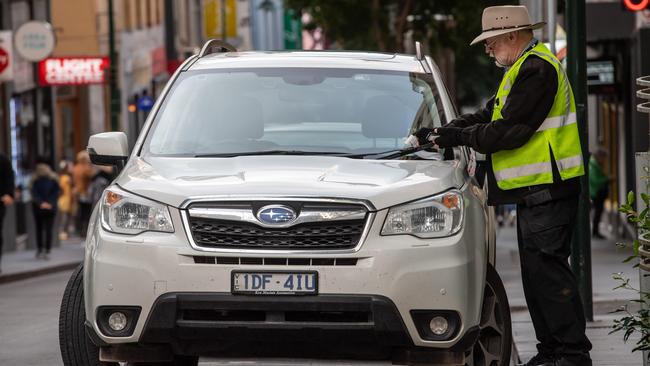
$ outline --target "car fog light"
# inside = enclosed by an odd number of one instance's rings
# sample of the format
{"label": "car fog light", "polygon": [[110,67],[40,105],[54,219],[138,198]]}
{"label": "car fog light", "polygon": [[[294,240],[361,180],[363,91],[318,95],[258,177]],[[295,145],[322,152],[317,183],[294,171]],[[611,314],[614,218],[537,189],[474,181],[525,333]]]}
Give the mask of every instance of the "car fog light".
{"label": "car fog light", "polygon": [[432,318],[429,325],[432,332],[437,335],[442,335],[446,333],[448,329],[448,322],[445,318],[440,316],[435,316],[437,317]]}
{"label": "car fog light", "polygon": [[126,315],[121,312],[114,312],[109,316],[108,323],[110,328],[115,331],[121,331],[125,329],[127,325],[127,319]]}

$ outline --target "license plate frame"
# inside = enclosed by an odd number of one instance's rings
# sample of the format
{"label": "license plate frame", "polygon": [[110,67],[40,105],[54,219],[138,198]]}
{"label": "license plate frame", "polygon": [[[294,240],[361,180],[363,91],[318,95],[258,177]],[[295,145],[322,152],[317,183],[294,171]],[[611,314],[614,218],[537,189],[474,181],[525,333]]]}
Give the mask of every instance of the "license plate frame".
{"label": "license plate frame", "polygon": [[[233,270],[231,273],[231,294],[236,295],[275,296],[311,296],[318,295],[319,291],[319,275],[317,271],[255,271]],[[299,276],[305,276],[303,275],[313,276],[313,285],[314,289],[308,289],[308,291],[290,290],[277,290],[257,289],[247,288],[237,281],[245,281],[243,277],[236,277],[239,276],[244,276],[245,275],[250,275],[251,287],[252,287],[253,275],[258,275],[260,276],[271,275],[271,281],[275,275],[283,275]],[[305,280],[302,284],[307,284],[307,277],[302,278],[299,281]],[[280,281],[282,280],[282,276],[278,276],[276,280]],[[261,285],[266,286],[266,283],[262,282]],[[298,287],[302,287],[300,283]],[[244,286],[244,290],[240,288]]]}

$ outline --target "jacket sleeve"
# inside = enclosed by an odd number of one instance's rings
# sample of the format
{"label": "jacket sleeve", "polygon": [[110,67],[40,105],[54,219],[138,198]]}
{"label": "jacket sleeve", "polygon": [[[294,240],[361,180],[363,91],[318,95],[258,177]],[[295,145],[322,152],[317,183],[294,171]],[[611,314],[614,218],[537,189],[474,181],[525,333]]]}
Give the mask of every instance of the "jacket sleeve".
{"label": "jacket sleeve", "polygon": [[455,127],[464,128],[479,124],[489,123],[491,120],[493,102],[495,97],[493,95],[486,103],[486,105],[478,110],[474,113],[464,114],[448,123],[445,127]]}
{"label": "jacket sleeve", "polygon": [[554,102],[558,85],[556,69],[548,62],[536,56],[530,55],[523,64],[501,111],[503,118],[490,123],[476,124],[463,129],[461,133],[461,139],[462,143],[481,153],[493,153],[498,151],[514,149],[524,145],[533,135],[544,121]]}
{"label": "jacket sleeve", "polygon": [[32,203],[33,204],[38,206],[39,205],[44,201],[42,192],[41,183],[39,180],[35,179],[32,178],[32,180],[30,186],[31,199]]}

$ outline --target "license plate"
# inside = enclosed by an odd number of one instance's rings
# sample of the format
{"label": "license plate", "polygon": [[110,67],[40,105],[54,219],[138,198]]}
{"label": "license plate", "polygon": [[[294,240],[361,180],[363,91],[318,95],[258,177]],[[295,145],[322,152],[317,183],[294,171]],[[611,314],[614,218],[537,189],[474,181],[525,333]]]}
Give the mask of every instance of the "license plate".
{"label": "license plate", "polygon": [[309,272],[247,272],[233,271],[231,275],[232,293],[237,294],[260,295],[314,295],[318,293],[318,273],[313,271]]}

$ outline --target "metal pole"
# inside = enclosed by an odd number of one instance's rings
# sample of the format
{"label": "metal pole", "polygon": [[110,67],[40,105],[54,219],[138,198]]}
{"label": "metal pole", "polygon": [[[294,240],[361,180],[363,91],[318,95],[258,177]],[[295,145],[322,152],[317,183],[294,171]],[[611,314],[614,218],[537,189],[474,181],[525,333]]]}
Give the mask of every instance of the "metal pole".
{"label": "metal pole", "polygon": [[226,30],[227,30],[226,25],[226,18],[227,20],[226,13],[226,0],[221,0],[221,35],[222,35],[221,39],[225,41],[227,41],[227,37]]}
{"label": "metal pole", "polygon": [[548,18],[548,31],[550,47],[550,51],[554,54],[557,54],[556,45],[556,20],[557,0],[548,0],[547,4],[548,8],[547,10]]}
{"label": "metal pole", "polygon": [[174,20],[174,0],[165,0],[164,5],[165,23],[165,34],[166,56],[167,61],[176,60],[178,59],[178,53],[176,50],[176,46],[175,39],[176,32]]}
{"label": "metal pole", "polygon": [[587,320],[593,321],[592,279],[591,266],[591,246],[589,215],[588,177],[588,161],[589,157],[588,146],[587,111],[586,56],[586,30],[585,13],[586,7],[585,0],[566,1],[567,47],[567,73],[574,92],[577,112],[578,125],[585,166],[585,175],[580,178],[581,190],[576,224],[572,242],[571,267],[577,278]]}
{"label": "metal pole", "polygon": [[120,101],[119,90],[117,86],[117,57],[115,49],[115,34],[114,23],[113,4],[113,0],[108,0],[108,12],[109,34],[109,56],[110,60],[109,71],[110,108],[111,131],[118,131],[118,118],[120,110]]}

